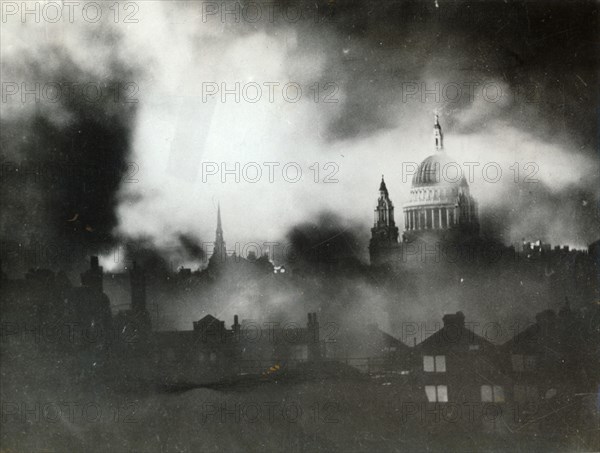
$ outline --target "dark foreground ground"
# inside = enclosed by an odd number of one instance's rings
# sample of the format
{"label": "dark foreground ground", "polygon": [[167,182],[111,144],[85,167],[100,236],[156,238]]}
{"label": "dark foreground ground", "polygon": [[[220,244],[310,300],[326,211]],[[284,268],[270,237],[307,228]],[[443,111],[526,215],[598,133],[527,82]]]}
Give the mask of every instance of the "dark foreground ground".
{"label": "dark foreground ground", "polygon": [[418,413],[408,417],[398,395],[402,392],[403,382],[385,377],[367,376],[349,372],[336,379],[326,374],[305,379],[278,374],[205,385],[163,386],[137,380],[124,380],[111,371],[83,371],[74,359],[54,357],[35,350],[8,353],[2,352],[1,384],[2,414],[0,446],[2,453],[41,452],[223,452],[272,451],[306,452],[437,451],[595,451],[589,443],[589,433],[579,436],[541,435],[525,430],[516,431],[500,420],[491,433],[468,423],[435,423],[422,421]]}

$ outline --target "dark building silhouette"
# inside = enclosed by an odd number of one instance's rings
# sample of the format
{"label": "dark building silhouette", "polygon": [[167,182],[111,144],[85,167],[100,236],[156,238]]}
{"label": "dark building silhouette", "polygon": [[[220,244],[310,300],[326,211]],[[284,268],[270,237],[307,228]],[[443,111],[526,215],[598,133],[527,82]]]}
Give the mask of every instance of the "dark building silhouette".
{"label": "dark building silhouette", "polygon": [[94,363],[101,364],[106,358],[106,352],[112,341],[113,326],[109,297],[102,291],[103,285],[102,269],[98,264],[97,256],[90,259],[90,269],[81,274],[82,287],[73,287],[64,273],[60,272],[56,274],[49,269],[31,269],[25,276],[25,280],[4,280],[1,285],[0,300],[0,310],[3,325],[9,334],[6,338],[10,343],[24,347],[33,345],[44,351],[63,351],[77,354],[82,372],[87,372]]}
{"label": "dark building silhouette", "polygon": [[130,309],[119,311],[115,317],[115,329],[119,342],[119,346],[133,346],[140,347],[142,342],[150,335],[152,327],[151,318],[146,305],[146,280],[145,271],[134,260],[132,267],[129,271],[130,289]]}
{"label": "dark building silhouette", "polygon": [[130,271],[131,297],[131,307],[132,311],[138,313],[147,312],[146,305],[146,280],[144,270],[138,267],[136,262],[134,260],[132,268]]}
{"label": "dark building silhouette", "polygon": [[81,274],[81,280],[82,286],[101,292],[103,292],[103,268],[99,264],[99,260],[97,256],[91,256],[90,259],[90,269]]}
{"label": "dark building silhouette", "polygon": [[406,375],[413,368],[411,348],[395,337],[383,331],[375,323],[370,323],[359,329],[330,323],[328,327],[335,326],[334,330],[327,328],[321,333],[324,340],[324,349],[323,356],[325,360],[334,360],[342,362],[364,373],[390,373]]}
{"label": "dark building silhouette", "polygon": [[[472,429],[480,428],[486,430],[501,431],[506,429],[506,424],[503,420],[494,418],[490,420],[485,418],[486,404],[495,404],[502,412],[506,412],[504,406],[507,401],[507,391],[511,384],[510,376],[502,368],[502,358],[498,347],[465,326],[465,316],[461,311],[454,314],[448,314],[443,317],[443,327],[435,333],[415,347],[415,386],[421,394],[421,401],[426,402],[424,407],[451,404],[450,409],[458,413],[445,417],[450,421],[456,415],[456,422]],[[473,412],[467,412],[463,409],[470,404]]]}
{"label": "dark building silhouette", "polygon": [[[578,312],[572,310],[567,301],[558,314],[551,310],[543,311],[536,316],[536,322],[525,327],[501,347],[505,358],[505,367],[511,374],[514,384],[508,391],[508,396],[516,405],[516,421],[527,430],[538,432],[551,432],[567,434],[574,434],[581,431],[581,422],[591,430],[595,429],[592,421],[599,419],[594,416],[594,394],[600,395],[600,319],[598,306],[591,306],[590,309]],[[565,422],[568,420],[577,421],[574,423]]]}

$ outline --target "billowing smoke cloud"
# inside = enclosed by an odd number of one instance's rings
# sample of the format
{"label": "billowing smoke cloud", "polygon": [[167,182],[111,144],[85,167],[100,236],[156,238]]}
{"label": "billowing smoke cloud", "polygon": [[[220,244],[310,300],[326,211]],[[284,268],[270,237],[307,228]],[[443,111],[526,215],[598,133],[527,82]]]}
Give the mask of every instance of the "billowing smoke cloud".
{"label": "billowing smoke cloud", "polygon": [[337,215],[329,212],[319,214],[314,222],[306,222],[296,226],[289,232],[287,238],[291,246],[289,256],[284,257],[290,266],[300,265],[309,267],[323,265],[345,266],[351,269],[361,265],[361,261],[365,255],[364,245],[368,240],[361,226],[347,220],[343,220]]}
{"label": "billowing smoke cloud", "polygon": [[[302,4],[303,17],[296,21],[283,2],[270,15],[268,5],[261,3],[262,17],[255,21],[206,11],[206,2],[139,2],[138,23],[114,23],[109,16],[95,24],[8,24],[2,28],[2,42],[11,41],[13,47],[4,52],[3,80],[57,80],[101,82],[108,85],[135,82],[136,93],[127,91],[117,104],[111,96],[89,105],[78,99],[55,103],[3,103],[2,151],[4,159],[43,161],[58,155],[100,167],[98,178],[76,178],[71,183],[27,185],[26,190],[3,188],[4,215],[2,226],[3,239],[32,234],[56,236],[66,228],[69,239],[89,244],[88,235],[102,246],[115,242],[144,241],[176,265],[202,264],[201,248],[214,237],[216,206],[220,201],[227,245],[286,240],[288,231],[327,210],[363,226],[363,259],[378,181],[383,172],[397,209],[407,200],[410,183],[410,166],[432,153],[431,135],[432,111],[439,108],[448,151],[459,163],[478,162],[470,188],[479,201],[484,225],[507,243],[533,236],[553,242],[582,246],[596,239],[598,169],[594,162],[595,137],[594,111],[597,61],[585,44],[595,39],[596,5],[583,3],[576,9],[555,5],[482,4],[475,2],[393,2],[385,5],[357,1]],[[489,162],[500,165],[502,177],[494,183],[481,170]],[[524,181],[534,169],[536,182]],[[234,90],[223,101],[223,88]],[[257,84],[262,92],[255,103]],[[23,131],[31,137],[23,144]],[[125,103],[133,96],[139,103]],[[49,54],[57,57],[47,64]]]}
{"label": "billowing smoke cloud", "polygon": [[[57,267],[77,267],[88,253],[100,251],[115,243],[111,232],[116,226],[117,191],[127,174],[131,132],[137,104],[123,102],[121,89],[138,77],[135,65],[124,61],[117,52],[107,54],[106,49],[122,42],[118,30],[99,29],[88,49],[93,56],[75,50],[70,39],[61,40],[56,36],[40,37],[39,27],[22,25],[17,28],[3,24],[2,107],[2,126],[0,134],[2,153],[2,220],[3,262],[9,269],[22,271],[24,266]],[[88,34],[81,30],[80,39]],[[102,49],[102,55],[97,54],[98,49]]]}
{"label": "billowing smoke cloud", "polygon": [[[580,41],[588,32],[584,25],[568,41],[554,36],[555,28],[586,17],[577,13],[549,25],[546,10],[495,5],[490,12],[468,3],[417,6],[403,3],[371,8],[357,2],[338,7],[328,19],[318,24],[305,10],[305,19],[293,23],[280,15],[251,24],[197,11],[202,20],[166,32],[150,44],[160,69],[151,86],[144,88],[146,98],[135,137],[134,154],[140,163],[140,184],[124,187],[123,197],[138,196],[137,201],[120,205],[120,232],[127,236],[150,235],[160,249],[168,236],[184,233],[203,240],[213,237],[217,201],[221,202],[227,242],[280,241],[290,229],[325,209],[359,222],[368,233],[379,176],[383,172],[397,207],[407,200],[410,183],[410,168],[432,152],[431,136],[432,111],[438,108],[446,134],[446,147],[465,173],[470,169],[463,163],[477,162],[471,182],[474,195],[479,200],[484,225],[509,243],[534,236],[552,242],[583,246],[594,239],[597,170],[593,163],[591,114],[593,101],[585,85],[595,81],[594,63],[585,58],[572,57],[577,76],[557,87],[551,74],[545,75],[529,61],[546,61],[550,71],[565,73],[554,60],[556,52],[538,41],[545,36],[568,54],[580,50]],[[285,99],[282,88],[287,83],[297,83],[304,91],[297,103]],[[576,203],[577,216],[561,215],[560,207]],[[263,92],[257,103],[249,102],[256,82]],[[277,83],[271,103],[264,83]],[[529,34],[538,36],[530,49],[522,44]],[[503,172],[496,181],[494,170],[497,166]],[[171,8],[168,18],[183,12]],[[480,39],[468,39],[475,28]],[[296,165],[303,175],[295,182]],[[563,99],[561,110],[556,110],[557,98]]]}

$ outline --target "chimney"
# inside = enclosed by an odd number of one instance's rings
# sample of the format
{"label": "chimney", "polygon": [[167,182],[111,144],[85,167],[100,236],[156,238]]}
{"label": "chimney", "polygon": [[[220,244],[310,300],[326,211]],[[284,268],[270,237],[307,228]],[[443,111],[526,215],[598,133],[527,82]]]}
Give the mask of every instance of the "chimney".
{"label": "chimney", "polygon": [[90,256],[90,269],[81,274],[80,273],[82,287],[83,286],[103,293],[103,268],[99,264],[99,260],[97,256]]}
{"label": "chimney", "polygon": [[131,308],[134,313],[141,313],[146,311],[146,289],[145,274],[143,270],[137,266],[137,262],[133,261],[133,266],[130,272],[131,298]]}
{"label": "chimney", "polygon": [[465,316],[464,315],[461,311],[459,311],[455,314],[448,314],[444,315],[443,320],[444,327],[453,326],[464,327]]}
{"label": "chimney", "polygon": [[232,329],[235,334],[238,334],[240,331],[240,327],[238,315],[234,315],[234,322],[232,326]]}

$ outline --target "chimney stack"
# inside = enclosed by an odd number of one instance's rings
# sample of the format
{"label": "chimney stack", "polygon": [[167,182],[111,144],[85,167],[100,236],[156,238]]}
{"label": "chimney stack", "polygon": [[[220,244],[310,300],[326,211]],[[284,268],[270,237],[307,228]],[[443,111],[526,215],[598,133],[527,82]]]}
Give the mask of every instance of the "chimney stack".
{"label": "chimney stack", "polygon": [[463,327],[464,327],[465,323],[465,318],[464,314],[460,311],[459,311],[455,314],[448,314],[444,315],[443,320],[444,327],[452,326]]}
{"label": "chimney stack", "polygon": [[232,326],[232,329],[235,334],[239,334],[240,330],[240,327],[238,315],[234,315],[234,322]]}
{"label": "chimney stack", "polygon": [[143,270],[137,266],[137,262],[133,261],[133,266],[130,272],[131,298],[131,308],[134,313],[141,313],[146,311],[146,289],[145,274]]}
{"label": "chimney stack", "polygon": [[90,288],[103,293],[103,268],[99,265],[99,261],[98,256],[90,256],[90,269],[81,274],[81,282],[82,286]]}

